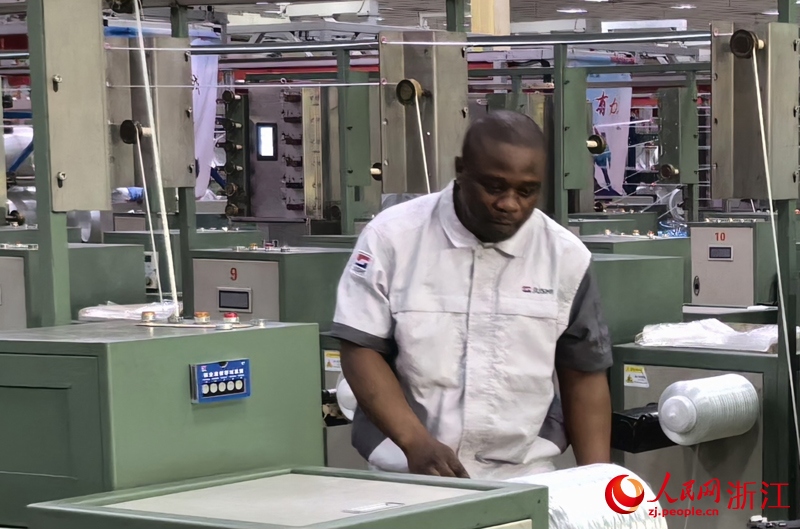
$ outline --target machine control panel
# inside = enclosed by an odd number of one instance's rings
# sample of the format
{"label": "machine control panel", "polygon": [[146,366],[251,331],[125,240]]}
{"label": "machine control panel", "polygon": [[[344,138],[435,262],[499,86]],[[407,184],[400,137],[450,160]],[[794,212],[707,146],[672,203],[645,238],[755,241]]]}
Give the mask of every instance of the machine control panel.
{"label": "machine control panel", "polygon": [[711,261],[733,261],[733,254],[732,256],[733,248],[730,246],[709,246],[708,255],[708,259]]}
{"label": "machine control panel", "polygon": [[[252,313],[252,289],[248,288],[218,288],[218,308],[219,312],[236,311],[247,313]],[[235,268],[231,270],[237,270]]]}
{"label": "machine control panel", "polygon": [[240,360],[224,361],[190,365],[191,385],[191,399],[193,403],[200,404],[243,399],[251,396],[250,377],[250,359],[238,359]]}

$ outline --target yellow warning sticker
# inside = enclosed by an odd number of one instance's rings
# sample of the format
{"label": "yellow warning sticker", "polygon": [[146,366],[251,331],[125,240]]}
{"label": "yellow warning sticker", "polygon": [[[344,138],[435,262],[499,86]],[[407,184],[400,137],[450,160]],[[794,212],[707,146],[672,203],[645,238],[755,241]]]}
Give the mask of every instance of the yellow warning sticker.
{"label": "yellow warning sticker", "polygon": [[332,372],[341,372],[340,353],[339,351],[331,350],[324,350],[325,371]]}
{"label": "yellow warning sticker", "polygon": [[624,385],[629,387],[650,388],[649,383],[644,366],[624,365]]}

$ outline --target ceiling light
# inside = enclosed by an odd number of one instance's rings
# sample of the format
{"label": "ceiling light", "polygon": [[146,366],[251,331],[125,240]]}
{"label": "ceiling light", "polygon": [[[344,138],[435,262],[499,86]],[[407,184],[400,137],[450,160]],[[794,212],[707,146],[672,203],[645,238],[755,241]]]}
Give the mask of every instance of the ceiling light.
{"label": "ceiling light", "polygon": [[678,9],[682,10],[691,9],[696,9],[696,6],[687,4],[681,4],[679,5],[671,6],[672,9]]}
{"label": "ceiling light", "polygon": [[[609,2],[611,0],[585,0],[583,1],[597,3]],[[798,0],[798,3],[800,3],[800,0]]]}
{"label": "ceiling light", "polygon": [[778,16],[779,13],[778,10],[770,10],[762,12],[763,15],[774,16]]}
{"label": "ceiling light", "polygon": [[576,14],[583,13],[587,13],[587,10],[579,8],[570,8],[568,9],[558,9],[557,12],[561,13]]}

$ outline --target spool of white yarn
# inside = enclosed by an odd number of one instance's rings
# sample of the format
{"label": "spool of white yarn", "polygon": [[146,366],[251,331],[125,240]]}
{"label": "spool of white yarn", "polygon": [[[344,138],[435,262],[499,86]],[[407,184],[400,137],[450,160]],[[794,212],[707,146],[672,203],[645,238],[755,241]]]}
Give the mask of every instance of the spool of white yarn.
{"label": "spool of white yarn", "polygon": [[661,395],[658,408],[660,426],[666,436],[678,445],[690,446],[705,442],[736,436],[746,433],[755,425],[760,413],[759,397],[755,388],[745,377],[735,374],[729,374],[715,377],[673,383]]}
{"label": "spool of white yarn", "polygon": [[337,403],[344,416],[350,421],[353,420],[357,406],[357,402],[354,393],[342,374],[340,374],[337,381],[336,390]]}
{"label": "spool of white yarn", "polygon": [[[543,485],[548,487],[549,503],[549,529],[667,529],[666,519],[662,516],[650,516],[651,509],[658,508],[656,512],[661,513],[661,502],[653,502],[655,495],[647,483],[635,474],[620,466],[605,464],[597,464],[541,474],[510,480],[510,482]],[[643,500],[634,512],[622,514],[615,511],[608,505],[606,491],[610,482],[620,476],[626,476],[619,481],[625,495],[633,497],[639,491],[636,482],[643,488]]]}

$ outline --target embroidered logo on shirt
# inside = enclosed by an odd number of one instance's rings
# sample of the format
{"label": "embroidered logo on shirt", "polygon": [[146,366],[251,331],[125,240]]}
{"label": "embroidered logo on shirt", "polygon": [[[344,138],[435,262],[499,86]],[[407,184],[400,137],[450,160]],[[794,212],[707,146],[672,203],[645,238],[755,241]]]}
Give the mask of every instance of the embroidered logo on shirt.
{"label": "embroidered logo on shirt", "polygon": [[372,256],[364,252],[359,252],[352,266],[352,272],[361,275],[365,274],[372,259]]}
{"label": "embroidered logo on shirt", "polygon": [[524,286],[522,288],[523,293],[532,294],[546,295],[550,295],[554,294],[554,289],[544,289],[536,287]]}

